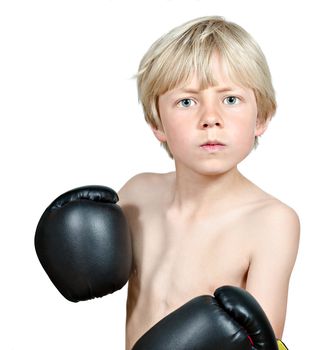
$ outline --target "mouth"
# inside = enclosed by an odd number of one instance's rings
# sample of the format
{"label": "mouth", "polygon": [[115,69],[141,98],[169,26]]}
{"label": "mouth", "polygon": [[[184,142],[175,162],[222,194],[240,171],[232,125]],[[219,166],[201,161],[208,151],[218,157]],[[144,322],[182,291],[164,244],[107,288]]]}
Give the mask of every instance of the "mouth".
{"label": "mouth", "polygon": [[208,141],[200,146],[201,148],[206,150],[209,151],[218,151],[223,149],[227,146],[225,144],[217,140],[213,140],[215,141]]}

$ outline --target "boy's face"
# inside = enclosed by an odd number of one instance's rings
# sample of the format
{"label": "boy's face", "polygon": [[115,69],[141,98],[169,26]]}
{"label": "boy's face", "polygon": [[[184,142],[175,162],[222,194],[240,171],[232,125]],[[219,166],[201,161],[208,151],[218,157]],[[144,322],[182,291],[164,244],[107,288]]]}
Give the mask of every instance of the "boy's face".
{"label": "boy's face", "polygon": [[[162,128],[153,131],[158,139],[162,142],[166,141],[174,157],[176,164],[184,166],[206,174],[219,174],[234,167],[250,153],[253,147],[255,137],[260,135],[266,130],[266,125],[257,125],[257,105],[253,90],[233,83],[229,78],[218,54],[214,54],[212,58],[212,69],[218,85],[199,91],[199,80],[195,74],[190,83],[183,88],[176,88],[167,92],[159,97],[158,105],[162,124]],[[207,146],[206,142],[217,141],[225,145],[219,147]]]}

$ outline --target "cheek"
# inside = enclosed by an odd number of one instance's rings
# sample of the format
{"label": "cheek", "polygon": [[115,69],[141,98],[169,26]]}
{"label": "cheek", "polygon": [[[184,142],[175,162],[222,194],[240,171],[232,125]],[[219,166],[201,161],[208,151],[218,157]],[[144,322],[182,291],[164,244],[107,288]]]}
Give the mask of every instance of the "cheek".
{"label": "cheek", "polygon": [[176,140],[180,138],[183,133],[183,129],[185,129],[184,124],[185,124],[183,120],[170,110],[166,109],[161,115],[161,119],[165,134],[167,138],[167,142],[173,142],[173,140]]}
{"label": "cheek", "polygon": [[170,126],[166,128],[166,132],[167,142],[171,148],[175,147],[180,148],[184,147],[189,141],[189,135],[188,131],[189,129],[182,126],[177,126],[173,125],[175,126]]}
{"label": "cheek", "polygon": [[165,132],[167,143],[173,155],[177,157],[177,155],[182,155],[187,153],[188,147],[190,147],[192,142],[192,136],[189,131],[190,130],[189,126],[188,128],[185,123],[179,123],[179,124],[172,122],[168,123],[165,123]]}
{"label": "cheek", "polygon": [[233,131],[231,134],[233,139],[232,141],[236,147],[240,152],[246,153],[247,151],[251,151],[252,148],[254,144],[255,136],[255,122],[254,118],[251,120],[240,120],[238,123],[234,123],[232,127]]}

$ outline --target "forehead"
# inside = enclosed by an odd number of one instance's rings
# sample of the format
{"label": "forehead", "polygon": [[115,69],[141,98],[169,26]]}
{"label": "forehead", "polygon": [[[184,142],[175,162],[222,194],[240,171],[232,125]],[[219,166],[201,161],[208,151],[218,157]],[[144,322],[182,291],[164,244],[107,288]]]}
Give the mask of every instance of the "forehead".
{"label": "forehead", "polygon": [[211,56],[208,67],[207,72],[203,69],[195,69],[189,76],[174,87],[173,90],[180,89],[189,88],[187,87],[193,88],[196,90],[203,90],[211,87],[215,87],[219,89],[223,87],[229,87],[233,89],[251,90],[251,88],[243,84],[234,72],[232,72],[225,60],[221,57],[219,53],[215,51]]}
{"label": "forehead", "polygon": [[219,55],[217,51],[214,51],[212,55],[210,61],[210,68],[212,72],[214,80],[215,80],[217,84],[215,85],[224,84],[232,84],[233,82],[230,76],[227,64],[226,63],[223,59],[222,56]]}

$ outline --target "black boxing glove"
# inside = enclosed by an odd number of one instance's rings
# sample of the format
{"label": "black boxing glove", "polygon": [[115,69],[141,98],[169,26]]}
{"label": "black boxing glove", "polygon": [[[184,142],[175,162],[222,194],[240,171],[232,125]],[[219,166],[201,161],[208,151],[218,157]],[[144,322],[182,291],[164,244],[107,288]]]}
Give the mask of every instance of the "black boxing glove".
{"label": "black boxing glove", "polygon": [[215,297],[204,295],[194,298],[176,310],[165,317],[146,332],[135,344],[132,350],[235,350],[278,350],[276,339],[272,328],[264,312],[253,296],[243,289],[237,287],[225,286],[215,290]]}
{"label": "black boxing glove", "polygon": [[100,297],[122,288],[129,279],[132,263],[132,248],[130,234],[126,219],[120,207],[116,204],[118,200],[117,194],[111,188],[100,186],[85,186],[66,192],[53,201],[43,214],[38,223],[35,234],[35,247],[37,255],[48,276],[59,291],[65,298],[73,302]]}

